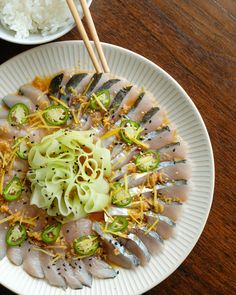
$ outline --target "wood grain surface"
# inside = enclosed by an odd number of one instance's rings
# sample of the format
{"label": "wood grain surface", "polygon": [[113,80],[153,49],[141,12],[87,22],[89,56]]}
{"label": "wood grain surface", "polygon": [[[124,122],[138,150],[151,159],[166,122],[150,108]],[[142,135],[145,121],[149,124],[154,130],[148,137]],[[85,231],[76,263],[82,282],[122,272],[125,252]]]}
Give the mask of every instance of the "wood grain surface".
{"label": "wood grain surface", "polygon": [[[203,295],[212,294],[236,294],[236,265],[235,218],[236,212],[235,187],[236,175],[235,171],[236,145],[235,140],[236,134],[236,0],[230,0],[94,0],[91,9],[101,41],[103,41],[125,47],[146,57],[163,68],[179,82],[190,96],[199,110],[209,131],[214,151],[216,171],[216,184],[213,205],[205,229],[193,251],[179,268],[165,281],[146,293],[146,295],[185,294]],[[1,40],[0,63],[31,47],[11,44]],[[75,29],[59,40],[81,39],[79,35]],[[13,293],[0,286],[0,295],[9,295]]]}

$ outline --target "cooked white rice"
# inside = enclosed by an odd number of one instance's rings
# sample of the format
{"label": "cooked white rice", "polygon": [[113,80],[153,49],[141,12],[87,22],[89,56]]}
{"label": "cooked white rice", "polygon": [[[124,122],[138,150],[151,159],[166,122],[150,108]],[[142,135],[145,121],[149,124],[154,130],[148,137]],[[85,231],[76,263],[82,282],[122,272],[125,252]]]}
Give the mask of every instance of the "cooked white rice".
{"label": "cooked white rice", "polygon": [[16,33],[15,37],[24,39],[28,37],[30,33],[41,33],[43,36],[54,33],[58,30],[67,26],[73,22],[71,14],[68,8],[65,0],[0,0],[0,20],[3,26],[14,31]]}

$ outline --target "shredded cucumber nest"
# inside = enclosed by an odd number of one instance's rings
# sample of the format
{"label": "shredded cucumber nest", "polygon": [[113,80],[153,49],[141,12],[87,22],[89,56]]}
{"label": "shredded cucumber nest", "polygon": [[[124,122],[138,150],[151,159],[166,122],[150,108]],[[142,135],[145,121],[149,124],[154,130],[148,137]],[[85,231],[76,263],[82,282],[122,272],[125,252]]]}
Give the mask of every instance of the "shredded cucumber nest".
{"label": "shredded cucumber nest", "polygon": [[30,203],[46,210],[49,215],[54,216],[62,215],[66,219],[71,220],[83,217],[88,213],[100,211],[110,203],[109,190],[109,185],[106,179],[111,175],[111,163],[110,152],[108,149],[101,147],[101,143],[98,139],[94,144],[94,135],[92,130],[86,131],[61,130],[42,138],[41,142],[33,146],[30,150],[28,156],[28,161],[31,168],[28,172],[27,176],[31,183],[32,194]]}

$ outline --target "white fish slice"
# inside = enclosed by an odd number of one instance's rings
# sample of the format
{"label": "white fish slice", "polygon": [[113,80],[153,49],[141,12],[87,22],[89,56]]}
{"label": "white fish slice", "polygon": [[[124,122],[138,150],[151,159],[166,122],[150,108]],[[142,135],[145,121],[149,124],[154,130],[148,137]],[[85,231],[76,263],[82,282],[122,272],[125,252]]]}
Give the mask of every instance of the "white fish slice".
{"label": "white fish slice", "polygon": [[75,277],[84,285],[90,287],[92,286],[92,276],[86,269],[85,265],[82,260],[72,260],[71,259],[70,264],[73,269]]}
{"label": "white fish slice", "polygon": [[30,245],[26,242],[21,245],[22,246],[12,247],[8,247],[7,252],[7,256],[10,261],[14,264],[17,265],[21,265],[23,263],[24,257],[30,247]]}
{"label": "white fish slice", "polygon": [[149,211],[144,213],[147,218],[147,220],[149,224],[153,224],[157,219],[158,221],[158,222],[156,226],[156,232],[160,235],[163,240],[169,239],[174,233],[174,229],[176,225],[174,221],[172,221],[169,217]]}
{"label": "white fish slice", "polygon": [[181,184],[183,185],[172,186],[164,188],[164,186],[162,189],[158,190],[158,194],[164,197],[171,198],[173,199],[176,198],[180,199],[180,201],[186,201],[189,195],[190,187],[190,185],[188,185],[185,183]]}
{"label": "white fish slice", "polygon": [[113,170],[115,170],[119,169],[125,165],[132,160],[134,156],[135,156],[139,153],[136,147],[132,148],[130,151],[126,151],[124,148],[122,151],[122,147],[125,148],[125,145],[117,145],[117,150],[121,149],[114,158],[112,158],[111,162]]}
{"label": "white fish slice", "polygon": [[36,105],[43,101],[45,101],[49,103],[49,100],[46,94],[44,94],[41,90],[37,88],[32,85],[28,84],[21,86],[19,90],[19,93],[24,96],[32,100],[32,102]]}
{"label": "white fish slice", "polygon": [[30,275],[37,278],[44,278],[44,273],[41,264],[40,255],[39,251],[34,250],[33,248],[34,247],[29,245],[28,248],[28,249],[24,255],[23,260],[23,269]]}
{"label": "white fish slice", "polygon": [[152,231],[152,230],[148,232],[148,228],[144,226],[140,228],[136,228],[136,227],[131,230],[131,232],[135,233],[145,245],[152,256],[159,252],[163,249],[163,241],[159,235],[154,231]]}
{"label": "white fish slice", "polygon": [[164,211],[162,213],[163,215],[168,217],[174,221],[175,221],[181,216],[182,210],[183,208],[182,203],[176,202],[167,203],[160,200],[159,201],[164,207]]}
{"label": "white fish slice", "polygon": [[150,132],[145,138],[143,142],[149,145],[149,149],[154,150],[158,150],[164,146],[165,146],[174,142],[176,142],[176,130],[167,130],[161,133],[156,136],[150,137]]}
{"label": "white fish slice", "polygon": [[80,95],[83,93],[86,88],[86,87],[90,81],[92,77],[92,74],[88,74],[85,78],[83,78],[81,82],[80,82],[76,88],[76,92]]}
{"label": "white fish slice", "polygon": [[[6,255],[7,248],[6,243],[6,235],[8,228],[9,227],[8,222],[6,222],[1,224],[0,225],[0,260],[4,258]],[[0,220],[4,219],[6,217],[4,213],[3,215],[1,212],[0,216]]]}
{"label": "white fish slice", "polygon": [[19,129],[15,128],[15,127],[10,125],[8,121],[4,119],[0,119],[0,137],[3,138],[8,138],[12,139],[14,136],[17,137],[23,137],[27,135],[27,131],[24,129],[23,128]]}
{"label": "white fish slice", "polygon": [[87,271],[91,273],[94,277],[102,279],[114,278],[117,274],[116,270],[104,261],[98,258],[93,256],[93,257],[84,258],[83,261],[86,267]]}
{"label": "white fish slice", "polygon": [[110,74],[106,73],[104,73],[102,74],[100,79],[96,85],[93,90],[93,93],[97,92],[105,82],[107,82],[110,78]]}
{"label": "white fish slice", "polygon": [[40,253],[40,259],[42,268],[46,279],[50,285],[58,287],[61,287],[65,289],[67,285],[64,279],[61,275],[61,274],[57,269],[58,267],[54,264],[51,263],[51,257],[48,255],[44,253]]}
{"label": "white fish slice", "polygon": [[63,225],[62,230],[64,236],[66,241],[69,243],[71,243],[77,238],[84,235],[90,235],[92,232],[92,221],[88,219],[84,218],[82,218],[80,219],[75,221],[69,222]]}
{"label": "white fish slice", "polygon": [[[170,181],[163,184],[156,184],[155,187],[159,194],[159,190],[167,188],[174,187],[178,186],[187,185],[187,180],[176,180],[174,181]],[[153,188],[148,188],[146,187],[142,188],[136,187],[132,187],[134,188],[130,188],[129,191],[130,195],[133,196],[141,194],[147,195],[148,196],[151,191],[151,193],[153,192]]]}
{"label": "white fish slice", "polygon": [[73,289],[82,289],[83,287],[82,283],[80,281],[76,276],[73,269],[67,261],[60,260],[56,263],[57,269],[58,270],[59,270],[61,274],[64,278],[69,287]]}
{"label": "white fish slice", "polygon": [[160,161],[178,160],[187,158],[187,144],[184,142],[183,141],[175,143],[165,146],[159,150],[160,154]]}
{"label": "white fish slice", "polygon": [[167,123],[166,121],[165,123],[166,115],[165,111],[161,110],[160,110],[154,114],[148,121],[148,122],[143,125],[144,131],[142,133],[144,136],[150,132],[153,131],[157,130],[160,127],[166,124]]}
{"label": "white fish slice", "polygon": [[128,115],[129,116],[131,120],[133,120],[137,122],[141,121],[141,120],[146,113],[152,108],[157,106],[157,102],[154,96],[151,94],[147,92],[145,92],[137,106],[134,110],[132,108]]}
{"label": "white fish slice", "polygon": [[[138,173],[134,173],[130,174],[127,176],[128,186],[130,188],[138,186],[144,184],[153,173],[162,173],[162,178],[164,183],[165,182],[172,180],[184,179],[188,179],[190,178],[190,174],[191,166],[184,160],[182,160],[178,162],[172,161],[162,162],[161,161],[159,166],[156,170],[148,172]],[[119,181],[124,184],[124,179],[123,178]],[[119,180],[118,176],[115,178]],[[123,176],[122,174],[121,177]]]}
{"label": "white fish slice", "polygon": [[18,170],[18,172],[21,172],[26,173],[28,171],[29,167],[28,162],[17,157],[14,162],[13,164],[13,168],[14,170]]}
{"label": "white fish slice", "polygon": [[8,247],[7,252],[7,256],[10,261],[14,264],[18,266],[22,264],[23,263],[23,259],[21,249],[21,247]]}
{"label": "white fish slice", "polygon": [[129,269],[138,266],[140,263],[139,259],[135,255],[131,253],[115,239],[113,237],[111,234],[104,233],[101,228],[99,223],[95,222],[94,224],[93,222],[93,230],[97,232],[101,237],[103,242],[104,249],[106,254],[107,260],[115,264]]}
{"label": "white fish slice", "polygon": [[2,99],[6,106],[8,106],[10,108],[14,105],[18,103],[22,103],[26,105],[29,109],[31,112],[35,110],[36,106],[35,105],[30,98],[24,96],[16,95],[8,94],[10,95],[7,95]]}
{"label": "white fish slice", "polygon": [[140,262],[141,265],[144,266],[150,261],[151,257],[149,252],[147,248],[143,242],[142,241],[137,235],[133,233],[129,233],[126,240],[126,238],[118,238],[118,242],[119,240],[125,247],[127,249],[132,253],[136,255],[139,258]]}
{"label": "white fish slice", "polygon": [[190,164],[185,162],[186,161],[178,161],[180,162],[175,162],[175,164],[171,166],[163,167],[165,168],[160,169],[159,173],[163,173],[163,179],[164,181],[182,179],[189,179],[191,175],[191,166]]}
{"label": "white fish slice", "polygon": [[8,117],[9,110],[1,100],[0,102],[0,119],[7,119]]}

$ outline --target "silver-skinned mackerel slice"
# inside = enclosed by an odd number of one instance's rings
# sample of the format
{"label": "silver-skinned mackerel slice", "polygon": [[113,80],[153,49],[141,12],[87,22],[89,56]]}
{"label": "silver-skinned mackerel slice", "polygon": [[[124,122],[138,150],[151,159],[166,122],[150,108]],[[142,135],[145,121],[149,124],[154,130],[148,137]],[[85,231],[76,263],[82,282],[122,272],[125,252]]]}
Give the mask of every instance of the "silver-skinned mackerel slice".
{"label": "silver-skinned mackerel slice", "polygon": [[[108,213],[112,216],[123,216],[127,217],[130,216],[130,212],[132,209],[127,208],[123,208],[114,206],[110,206],[108,210]],[[168,217],[157,213],[155,213],[151,211],[146,211],[148,212],[144,212],[144,215],[148,217],[152,217],[159,220],[164,222],[174,227],[176,225],[175,222]]]}
{"label": "silver-skinned mackerel slice", "polygon": [[[116,170],[112,178],[113,182],[114,181],[118,180],[126,174],[127,176],[128,174],[128,182],[142,178],[152,173],[155,173],[162,169],[162,168],[169,167],[173,166],[180,163],[186,163],[186,160],[181,160],[177,161],[166,161],[160,162],[158,167],[154,170],[147,172],[140,173],[136,173],[131,174],[130,172],[131,165],[132,166],[133,166],[135,170],[136,166],[135,163],[130,163],[124,166],[119,170]],[[181,177],[182,179],[182,176]]]}
{"label": "silver-skinned mackerel slice", "polygon": [[[178,179],[180,180],[170,181],[163,184],[156,184],[155,187],[157,190],[164,189],[171,187],[184,185],[187,184],[187,180],[186,180]],[[134,188],[130,188],[129,191],[130,195],[133,196],[147,193],[152,192],[153,192],[153,188],[148,188],[146,187],[142,188],[136,187],[132,187]]]}
{"label": "silver-skinned mackerel slice", "polygon": [[163,246],[163,241],[157,232],[147,229],[149,228],[145,226],[137,227],[136,226],[131,229],[131,232],[135,233],[142,241],[144,243],[151,255],[155,255],[158,252],[162,250]]}
{"label": "silver-skinned mackerel slice", "polygon": [[132,253],[136,255],[139,258],[140,262],[141,265],[144,266],[150,261],[151,257],[149,252],[147,248],[143,242],[137,235],[133,233],[129,233],[126,238],[119,237],[118,240],[119,241]]}
{"label": "silver-skinned mackerel slice", "polygon": [[176,224],[173,220],[166,216],[157,213],[151,212],[153,211],[149,211],[144,213],[145,217],[146,216],[148,223],[152,224],[157,221],[158,221],[156,226],[155,227],[156,232],[161,236],[161,238],[165,240],[168,239],[172,236],[173,236],[174,230],[176,226]]}
{"label": "silver-skinned mackerel slice", "polygon": [[[173,220],[168,217],[161,214],[155,213],[151,211],[147,211],[149,212],[144,212],[145,217],[146,217],[149,224],[151,225],[157,220],[159,221],[158,222],[156,226],[156,230],[159,235],[160,235],[162,239],[168,239],[173,233],[173,229],[175,228],[176,224]],[[112,216],[123,216],[127,217],[130,216],[130,213],[132,209],[127,208],[123,208],[112,206],[108,209],[108,213]]]}
{"label": "silver-skinned mackerel slice", "polygon": [[111,262],[121,266],[125,268],[133,268],[139,265],[140,263],[138,257],[131,253],[123,246],[110,234],[103,232],[99,223],[98,222],[94,222],[92,227],[95,232],[99,235],[100,235],[103,241],[104,248],[107,256],[107,259]]}

